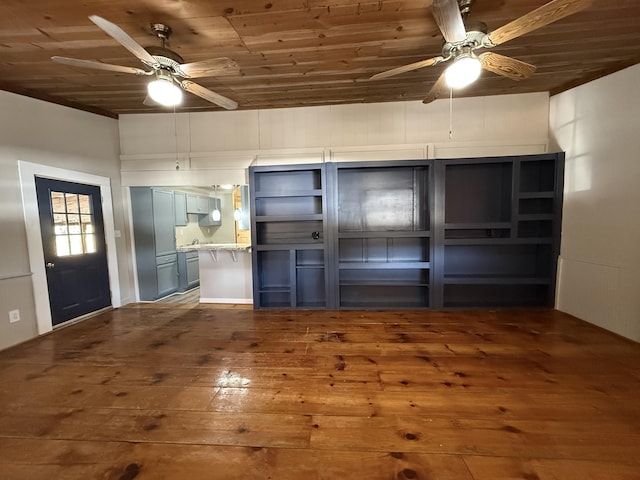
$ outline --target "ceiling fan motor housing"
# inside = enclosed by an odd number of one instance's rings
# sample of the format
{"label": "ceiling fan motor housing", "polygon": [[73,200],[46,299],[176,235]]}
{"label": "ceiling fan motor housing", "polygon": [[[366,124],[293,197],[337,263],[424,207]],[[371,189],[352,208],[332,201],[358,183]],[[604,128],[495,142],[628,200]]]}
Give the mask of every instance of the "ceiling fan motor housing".
{"label": "ceiling fan motor housing", "polygon": [[169,71],[169,72],[179,74],[179,66],[184,63],[183,58],[178,54],[166,48],[153,46],[149,47],[144,47],[146,51],[155,58],[160,65],[160,68]]}

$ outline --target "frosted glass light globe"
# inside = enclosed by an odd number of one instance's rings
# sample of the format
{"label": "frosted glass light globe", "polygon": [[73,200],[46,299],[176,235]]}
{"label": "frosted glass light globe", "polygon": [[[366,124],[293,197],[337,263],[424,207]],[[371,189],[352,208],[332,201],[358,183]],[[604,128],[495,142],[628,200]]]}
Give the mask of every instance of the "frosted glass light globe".
{"label": "frosted glass light globe", "polygon": [[148,84],[148,92],[151,98],[158,103],[165,106],[172,106],[180,104],[182,101],[182,90],[171,81],[163,78],[158,78]]}
{"label": "frosted glass light globe", "polygon": [[480,61],[477,57],[469,55],[461,55],[456,59],[452,65],[448,67],[445,73],[445,78],[447,85],[451,88],[462,88],[472,83],[477,80],[481,72],[481,65]]}

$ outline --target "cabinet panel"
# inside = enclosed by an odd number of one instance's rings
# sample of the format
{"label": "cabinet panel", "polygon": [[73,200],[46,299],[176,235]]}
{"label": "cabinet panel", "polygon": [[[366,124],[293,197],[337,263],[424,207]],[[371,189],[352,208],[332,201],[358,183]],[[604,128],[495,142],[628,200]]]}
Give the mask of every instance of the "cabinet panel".
{"label": "cabinet panel", "polygon": [[157,297],[159,298],[175,292],[178,288],[178,278],[177,261],[161,264],[156,266],[157,276]]}
{"label": "cabinet panel", "polygon": [[175,222],[173,192],[161,190],[153,189],[153,226],[155,241],[155,250],[156,256],[167,254],[175,252]]}
{"label": "cabinet panel", "polygon": [[186,226],[187,224],[186,194],[182,192],[174,192],[174,198],[175,220],[175,226]]}
{"label": "cabinet panel", "polygon": [[199,261],[198,256],[194,258],[187,258],[186,261],[187,288],[191,289],[199,285]]}

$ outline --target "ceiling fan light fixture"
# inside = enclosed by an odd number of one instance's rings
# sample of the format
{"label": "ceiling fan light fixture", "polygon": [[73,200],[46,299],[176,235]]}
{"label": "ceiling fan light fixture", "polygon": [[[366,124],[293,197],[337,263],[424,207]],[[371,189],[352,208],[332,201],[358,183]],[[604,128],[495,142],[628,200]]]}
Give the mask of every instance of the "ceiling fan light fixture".
{"label": "ceiling fan light fixture", "polygon": [[481,61],[471,52],[465,52],[458,55],[453,64],[448,67],[445,73],[446,84],[451,88],[463,88],[474,82],[479,78],[481,71]]}
{"label": "ceiling fan light fixture", "polygon": [[173,81],[170,75],[158,70],[156,79],[150,82],[147,87],[149,95],[154,101],[164,106],[174,106],[180,104],[182,101],[182,91]]}

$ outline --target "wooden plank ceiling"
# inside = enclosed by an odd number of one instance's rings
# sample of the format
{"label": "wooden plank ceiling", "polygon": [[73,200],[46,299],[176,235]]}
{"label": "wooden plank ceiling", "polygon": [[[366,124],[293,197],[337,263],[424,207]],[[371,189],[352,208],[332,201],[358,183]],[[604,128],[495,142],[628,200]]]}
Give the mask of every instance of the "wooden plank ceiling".
{"label": "wooden plank ceiling", "polygon": [[[87,18],[94,13],[116,23],[142,46],[160,45],[149,29],[151,23],[165,23],[174,30],[168,46],[189,62],[225,56],[235,60],[241,69],[238,75],[201,78],[196,82],[238,102],[240,109],[270,108],[423,99],[445,66],[428,67],[381,80],[368,81],[370,75],[441,54],[443,40],[430,12],[431,0],[384,0],[372,1],[336,0],[138,0],[91,0],[80,2],[69,0],[3,0],[0,4],[0,88],[107,115],[165,111],[160,107],[143,105],[148,77],[72,67],[51,62],[50,57],[56,55],[142,68],[142,63]],[[546,91],[556,93],[640,62],[640,2],[636,0],[596,0],[588,9],[504,44],[492,50],[538,66],[534,77],[518,82],[485,71],[475,84],[454,94],[458,96],[479,96]],[[546,3],[546,0],[475,0],[468,20],[482,20],[492,30]],[[189,93],[179,111],[204,111],[221,109]]]}

